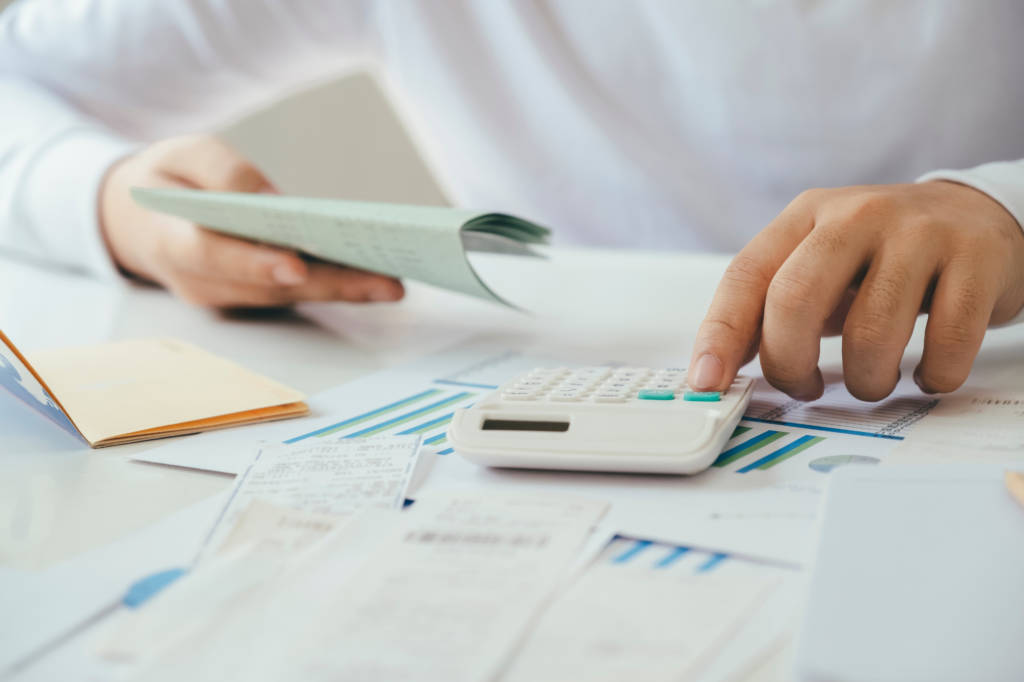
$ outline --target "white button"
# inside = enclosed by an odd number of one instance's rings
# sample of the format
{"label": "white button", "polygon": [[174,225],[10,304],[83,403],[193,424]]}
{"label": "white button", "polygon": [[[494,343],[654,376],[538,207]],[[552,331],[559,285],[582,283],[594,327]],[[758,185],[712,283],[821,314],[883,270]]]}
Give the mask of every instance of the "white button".
{"label": "white button", "polygon": [[528,401],[537,399],[537,396],[533,392],[527,391],[510,390],[503,393],[501,398],[506,401]]}
{"label": "white button", "polygon": [[609,381],[604,383],[601,387],[602,390],[607,389],[630,390],[634,389],[637,386],[638,382],[632,381]]}
{"label": "white button", "polygon": [[621,386],[612,386],[604,385],[597,388],[595,392],[628,394],[636,390],[635,387]]}
{"label": "white button", "polygon": [[613,392],[598,391],[591,398],[592,401],[598,403],[621,403],[626,401],[628,394]]}
{"label": "white button", "polygon": [[683,381],[686,377],[686,371],[676,371],[660,370],[655,373],[655,378],[660,379]]}
{"label": "white button", "polygon": [[549,394],[547,398],[551,401],[560,402],[578,402],[582,400],[584,394],[582,392],[572,391],[556,391]]}
{"label": "white button", "polygon": [[650,390],[666,390],[675,391],[680,388],[680,382],[650,382],[645,385],[643,389]]}
{"label": "white button", "polygon": [[567,373],[563,370],[554,369],[552,370],[535,370],[526,374],[526,378],[553,379],[559,378]]}
{"label": "white button", "polygon": [[593,387],[596,382],[575,380],[571,380],[560,383],[555,390],[565,390],[586,391]]}
{"label": "white button", "polygon": [[608,376],[611,372],[610,368],[600,367],[586,367],[572,370],[569,376],[578,377],[584,377],[598,379]]}
{"label": "white button", "polygon": [[536,380],[527,380],[523,381],[520,381],[515,384],[515,388],[519,388],[533,390],[541,390],[550,386],[551,382]]}

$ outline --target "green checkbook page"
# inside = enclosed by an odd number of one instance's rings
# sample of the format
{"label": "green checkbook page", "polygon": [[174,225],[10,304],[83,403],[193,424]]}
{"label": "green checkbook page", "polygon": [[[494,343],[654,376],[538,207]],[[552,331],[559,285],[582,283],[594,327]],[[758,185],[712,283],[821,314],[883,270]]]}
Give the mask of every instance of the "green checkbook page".
{"label": "green checkbook page", "polygon": [[140,207],[190,220],[209,229],[242,238],[286,247],[324,260],[396,277],[407,278],[507,305],[482,282],[466,257],[466,251],[481,251],[523,256],[538,256],[528,245],[546,243],[550,234],[548,229],[510,215],[462,209],[208,191],[132,188],[132,196]]}

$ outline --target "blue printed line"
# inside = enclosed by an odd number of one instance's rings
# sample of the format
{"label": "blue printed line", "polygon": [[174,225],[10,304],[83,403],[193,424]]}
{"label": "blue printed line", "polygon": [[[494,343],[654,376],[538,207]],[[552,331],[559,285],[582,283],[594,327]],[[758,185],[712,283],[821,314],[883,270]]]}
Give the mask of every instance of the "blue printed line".
{"label": "blue printed line", "polygon": [[675,547],[671,553],[656,563],[654,567],[658,569],[663,569],[669,567],[680,559],[691,550],[690,548],[684,547]]}
{"label": "blue printed line", "polygon": [[737,473],[747,473],[777,459],[817,438],[822,441],[824,438],[805,435],[779,449],[744,467],[737,470]]}
{"label": "blue printed line", "polygon": [[879,434],[868,432],[810,425],[798,423],[783,422],[758,418],[742,417],[743,421],[747,421],[801,428],[811,430],[815,430],[852,435],[889,439],[903,441],[903,437]]}
{"label": "blue printed line", "polygon": [[[426,431],[435,426],[452,419],[454,412],[438,418],[401,432],[397,435],[407,435]],[[425,441],[425,443],[429,443],[431,441]]]}
{"label": "blue printed line", "polygon": [[420,415],[428,413],[434,410],[473,396],[473,394],[464,392],[448,397],[412,412],[401,415],[392,419],[375,425],[348,435],[346,438],[355,438],[385,430],[390,426],[405,422]]}
{"label": "blue printed line", "polygon": [[287,444],[291,444],[303,440],[307,438],[325,435],[330,432],[341,430],[351,425],[365,421],[372,418],[377,415],[399,408],[405,405],[442,392],[437,389],[431,389],[418,394],[341,422],[336,423],[308,433],[283,441]]}
{"label": "blue printed line", "polygon": [[468,387],[488,389],[497,389],[499,386],[463,382],[441,379],[436,379],[433,383],[446,385]]}
{"label": "blue printed line", "polygon": [[699,573],[706,573],[713,570],[723,561],[729,556],[726,554],[715,554],[696,571]]}
{"label": "blue printed line", "polygon": [[424,439],[423,445],[429,445],[440,440],[445,440],[447,433],[441,433],[425,440]]}
{"label": "blue printed line", "polygon": [[452,453],[453,452],[453,448],[447,448],[447,449],[440,451],[435,454],[439,455],[447,455]]}
{"label": "blue printed line", "polygon": [[626,563],[634,558],[648,547],[653,544],[652,541],[640,540],[636,542],[634,546],[614,559],[612,563],[619,564]]}

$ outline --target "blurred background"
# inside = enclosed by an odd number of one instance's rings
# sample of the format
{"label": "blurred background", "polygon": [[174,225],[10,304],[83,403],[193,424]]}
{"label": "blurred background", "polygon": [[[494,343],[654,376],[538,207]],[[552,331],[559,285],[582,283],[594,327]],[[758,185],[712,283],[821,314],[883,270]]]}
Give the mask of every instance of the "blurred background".
{"label": "blurred background", "polygon": [[[286,193],[310,196],[437,205],[448,203],[371,74],[361,73],[322,85],[289,98],[232,124],[218,132],[252,159]],[[11,4],[13,0],[0,0],[0,12]]]}

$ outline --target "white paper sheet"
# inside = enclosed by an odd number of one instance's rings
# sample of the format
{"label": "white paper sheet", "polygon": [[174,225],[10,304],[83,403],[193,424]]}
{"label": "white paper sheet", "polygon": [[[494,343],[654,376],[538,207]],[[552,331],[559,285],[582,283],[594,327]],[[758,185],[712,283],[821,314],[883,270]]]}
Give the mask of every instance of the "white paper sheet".
{"label": "white paper sheet", "polygon": [[955,394],[943,397],[936,408],[916,425],[913,431],[885,460],[886,465],[901,464],[920,465],[970,463],[975,464],[1024,463],[1024,392],[971,388]]}
{"label": "white paper sheet", "polygon": [[[724,570],[723,557],[683,548],[649,547],[650,543],[622,541],[614,542],[548,609],[502,678],[503,682],[644,681],[649,682],[691,680],[710,662],[728,639],[777,587],[781,578],[769,567],[760,572]],[[638,557],[658,554],[654,564]]]}
{"label": "white paper sheet", "polygon": [[340,542],[365,513],[359,515],[310,552],[318,558],[290,572],[269,591],[258,594],[151,665],[138,679],[153,682],[160,680],[336,680],[488,680],[494,677],[562,578],[582,544],[608,506],[604,502],[570,496],[527,493],[434,492],[418,501],[376,545],[366,562],[348,581],[334,567],[335,553],[351,551],[349,543]]}
{"label": "white paper sheet", "polygon": [[297,510],[335,516],[349,514],[366,507],[401,509],[405,500],[405,491],[412,477],[422,438],[417,435],[345,439],[336,441],[314,440],[292,444],[258,443],[251,464],[236,480],[225,505],[200,549],[196,564],[202,564],[217,554],[250,503],[257,500]]}

